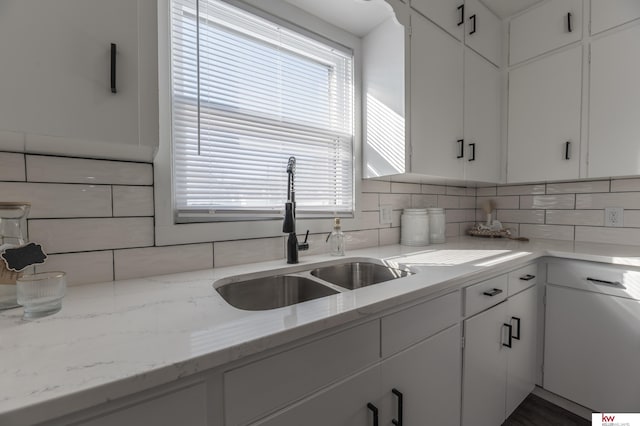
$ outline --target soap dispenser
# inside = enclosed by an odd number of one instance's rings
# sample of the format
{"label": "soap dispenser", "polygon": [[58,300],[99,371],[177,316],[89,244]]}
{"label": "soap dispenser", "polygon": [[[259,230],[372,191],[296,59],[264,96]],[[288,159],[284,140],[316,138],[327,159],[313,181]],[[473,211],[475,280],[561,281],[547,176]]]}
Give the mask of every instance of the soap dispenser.
{"label": "soap dispenser", "polygon": [[335,218],[333,230],[328,238],[330,254],[334,256],[344,256],[345,252],[345,248],[344,245],[345,241],[344,234],[341,229],[341,224],[339,218]]}

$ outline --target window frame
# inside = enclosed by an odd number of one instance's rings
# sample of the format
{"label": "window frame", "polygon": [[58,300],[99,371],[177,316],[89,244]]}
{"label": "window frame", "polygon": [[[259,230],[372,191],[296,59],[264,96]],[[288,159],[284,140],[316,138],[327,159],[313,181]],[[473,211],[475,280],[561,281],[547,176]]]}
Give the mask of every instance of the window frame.
{"label": "window frame", "polygon": [[[283,236],[282,229],[282,220],[278,218],[243,221],[176,223],[174,208],[174,192],[172,178],[171,114],[172,108],[171,104],[170,9],[170,0],[160,0],[158,4],[158,72],[159,94],[159,147],[154,162],[154,189],[156,213],[155,222],[155,245],[167,245]],[[360,188],[362,171],[361,167],[362,113],[361,101],[362,97],[362,58],[360,39],[294,7],[284,2],[262,2],[258,0],[222,0],[231,4],[268,18],[275,17],[297,28],[307,28],[309,32],[353,50],[354,114],[354,131],[352,144],[353,172],[353,217],[344,219],[343,226],[344,230],[361,229],[362,213],[359,208],[361,195]],[[309,229],[311,233],[330,230],[332,218],[298,218],[298,230]]]}

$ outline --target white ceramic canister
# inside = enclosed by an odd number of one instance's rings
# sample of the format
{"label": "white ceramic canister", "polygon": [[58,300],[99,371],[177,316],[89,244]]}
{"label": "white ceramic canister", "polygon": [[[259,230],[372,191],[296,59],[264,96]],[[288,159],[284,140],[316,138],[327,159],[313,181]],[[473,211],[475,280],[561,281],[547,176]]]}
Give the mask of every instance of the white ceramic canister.
{"label": "white ceramic canister", "polygon": [[430,208],[426,210],[428,211],[430,233],[429,237],[431,243],[445,243],[445,213],[444,209],[440,208]]}
{"label": "white ceramic canister", "polygon": [[429,222],[427,213],[427,209],[404,209],[401,218],[401,244],[411,246],[424,246],[429,244]]}

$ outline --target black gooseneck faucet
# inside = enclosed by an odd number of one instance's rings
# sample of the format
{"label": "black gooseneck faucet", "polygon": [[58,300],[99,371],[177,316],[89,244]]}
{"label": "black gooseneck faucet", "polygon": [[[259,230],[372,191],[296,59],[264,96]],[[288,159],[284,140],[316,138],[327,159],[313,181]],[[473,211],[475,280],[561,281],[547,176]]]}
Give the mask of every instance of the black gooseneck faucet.
{"label": "black gooseneck faucet", "polygon": [[287,168],[288,179],[287,200],[285,204],[285,213],[283,225],[283,232],[289,234],[287,242],[287,264],[294,264],[298,263],[298,250],[306,250],[310,247],[307,242],[309,231],[307,230],[304,242],[302,243],[298,243],[296,232],[295,219],[295,193],[294,180],[295,174],[296,160],[293,156],[289,158]]}

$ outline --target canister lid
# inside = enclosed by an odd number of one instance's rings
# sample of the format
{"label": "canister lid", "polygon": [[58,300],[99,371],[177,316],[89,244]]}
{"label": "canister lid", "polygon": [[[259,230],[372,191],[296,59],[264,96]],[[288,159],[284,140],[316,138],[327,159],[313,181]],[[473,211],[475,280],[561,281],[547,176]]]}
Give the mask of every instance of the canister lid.
{"label": "canister lid", "polygon": [[427,213],[427,209],[423,208],[419,209],[420,208],[409,208],[403,210],[403,214],[414,215],[426,215]]}

